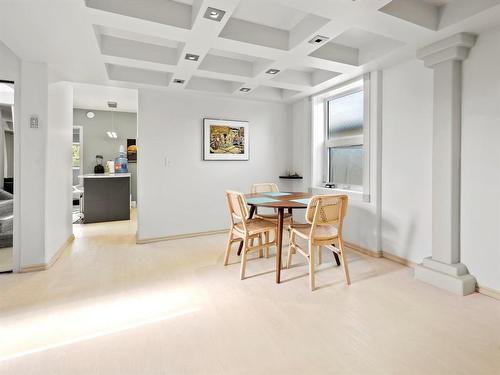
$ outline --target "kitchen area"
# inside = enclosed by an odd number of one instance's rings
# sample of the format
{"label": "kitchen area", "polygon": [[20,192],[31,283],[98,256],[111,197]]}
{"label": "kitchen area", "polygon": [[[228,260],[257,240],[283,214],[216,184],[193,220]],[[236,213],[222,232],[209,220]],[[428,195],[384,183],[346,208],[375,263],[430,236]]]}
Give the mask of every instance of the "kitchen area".
{"label": "kitchen area", "polygon": [[136,207],[137,182],[137,114],[129,109],[125,110],[121,109],[118,101],[109,100],[105,102],[106,110],[83,108],[74,108],[73,115],[74,122],[73,137],[73,224],[84,224],[108,222],[123,220],[130,220],[131,210]]}

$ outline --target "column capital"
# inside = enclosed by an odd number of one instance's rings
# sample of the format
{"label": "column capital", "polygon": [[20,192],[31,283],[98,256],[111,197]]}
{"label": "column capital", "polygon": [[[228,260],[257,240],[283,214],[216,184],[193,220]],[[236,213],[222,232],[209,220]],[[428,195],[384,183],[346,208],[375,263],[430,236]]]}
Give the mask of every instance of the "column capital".
{"label": "column capital", "polygon": [[417,50],[417,58],[423,60],[426,67],[432,68],[438,64],[447,61],[463,61],[468,57],[469,51],[474,45],[476,41],[476,35],[469,33],[458,33],[422,48]]}

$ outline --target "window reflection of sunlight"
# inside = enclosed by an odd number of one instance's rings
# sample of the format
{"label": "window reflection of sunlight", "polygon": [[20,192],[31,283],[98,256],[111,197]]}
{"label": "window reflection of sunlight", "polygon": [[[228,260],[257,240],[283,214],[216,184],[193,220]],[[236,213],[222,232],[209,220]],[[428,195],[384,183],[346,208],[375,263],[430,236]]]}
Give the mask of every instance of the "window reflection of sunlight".
{"label": "window reflection of sunlight", "polygon": [[1,320],[0,327],[0,361],[11,359],[54,348],[131,329],[197,312],[199,310],[197,298],[194,293],[185,290],[176,292],[138,292],[124,296],[110,296],[52,307],[27,314],[22,317],[18,315]]}

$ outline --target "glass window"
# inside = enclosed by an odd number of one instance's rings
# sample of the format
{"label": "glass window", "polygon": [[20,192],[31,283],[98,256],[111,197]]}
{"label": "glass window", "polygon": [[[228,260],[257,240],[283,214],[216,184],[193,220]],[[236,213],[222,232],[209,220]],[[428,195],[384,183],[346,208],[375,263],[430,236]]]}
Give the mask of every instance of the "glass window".
{"label": "glass window", "polygon": [[352,145],[354,146],[336,147],[329,147],[329,181],[338,186],[347,189],[355,188],[355,186],[362,186],[363,182],[363,145]]}
{"label": "glass window", "polygon": [[328,182],[335,185],[336,188],[362,191],[363,183],[363,162],[364,158],[363,153],[363,126],[364,104],[363,89],[341,95],[327,100],[326,133],[327,168]]}
{"label": "glass window", "polygon": [[72,166],[75,167],[80,167],[80,144],[73,144],[72,147]]}

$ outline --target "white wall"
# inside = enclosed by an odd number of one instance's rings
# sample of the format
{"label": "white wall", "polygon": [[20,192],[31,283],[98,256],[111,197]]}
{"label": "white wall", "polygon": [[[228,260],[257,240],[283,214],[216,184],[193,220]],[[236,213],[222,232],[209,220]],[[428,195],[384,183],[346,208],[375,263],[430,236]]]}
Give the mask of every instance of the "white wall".
{"label": "white wall", "polygon": [[480,35],[475,46],[471,50],[469,58],[464,62],[463,73],[462,164],[461,197],[461,253],[462,261],[477,280],[479,285],[500,290],[500,200],[499,196],[500,178],[500,28]]}
{"label": "white wall", "polygon": [[[19,178],[15,179],[15,186],[19,188],[20,216],[20,253],[22,266],[45,264],[45,173],[46,167],[45,163],[48,119],[48,94],[47,65],[39,63],[31,63],[22,61],[21,66],[21,98],[20,102],[21,114],[16,131],[19,141],[20,159],[17,159],[18,164],[15,168],[20,170]],[[30,128],[30,119],[31,115],[37,115],[39,120],[39,129]]]}
{"label": "white wall", "polygon": [[311,102],[308,97],[297,102],[292,105],[292,138],[291,169],[295,172],[303,176],[303,180],[289,181],[286,190],[295,191],[307,191],[311,184],[310,175],[311,154],[310,150],[311,138],[310,124],[311,120]]}
{"label": "white wall", "polygon": [[0,66],[0,80],[11,81],[18,81],[19,77],[20,61],[5,44],[0,41],[0,59],[1,63]]}
{"label": "white wall", "polygon": [[[258,182],[279,182],[278,178],[288,167],[291,134],[290,107],[284,104],[241,100],[194,93],[167,92],[150,89],[140,89],[139,93],[138,134],[138,239],[147,239],[189,233],[223,229],[228,227],[229,219],[223,191],[230,189],[248,192],[252,184]],[[202,121],[204,117],[250,121],[250,161],[202,161]]]}
{"label": "white wall", "polygon": [[432,70],[424,67],[421,61],[411,60],[383,71],[383,113],[382,148],[382,250],[417,263],[421,262],[423,258],[431,255],[432,184]]}
{"label": "white wall", "polygon": [[[65,179],[66,173],[59,173],[63,170],[70,170],[70,167],[60,169],[68,160],[71,166],[71,118],[70,120],[68,144],[61,143],[65,139],[65,133],[60,127],[67,115],[72,113],[72,97],[64,84],[53,85],[49,100],[48,68],[46,64],[41,63],[20,61],[5,45],[0,42],[0,79],[15,81],[15,140],[14,151],[15,155],[14,176],[14,266],[16,270],[36,265],[46,264],[64,241],[71,233],[71,182],[68,190]],[[39,129],[30,128],[29,123],[31,115],[37,115],[39,120]],[[51,106],[52,121],[49,121],[49,102]]]}
{"label": "white wall", "polygon": [[45,187],[45,263],[48,263],[72,233],[72,177],[71,173],[72,163],[71,153],[73,122],[73,88],[69,83],[61,82],[49,85],[47,137]]}

